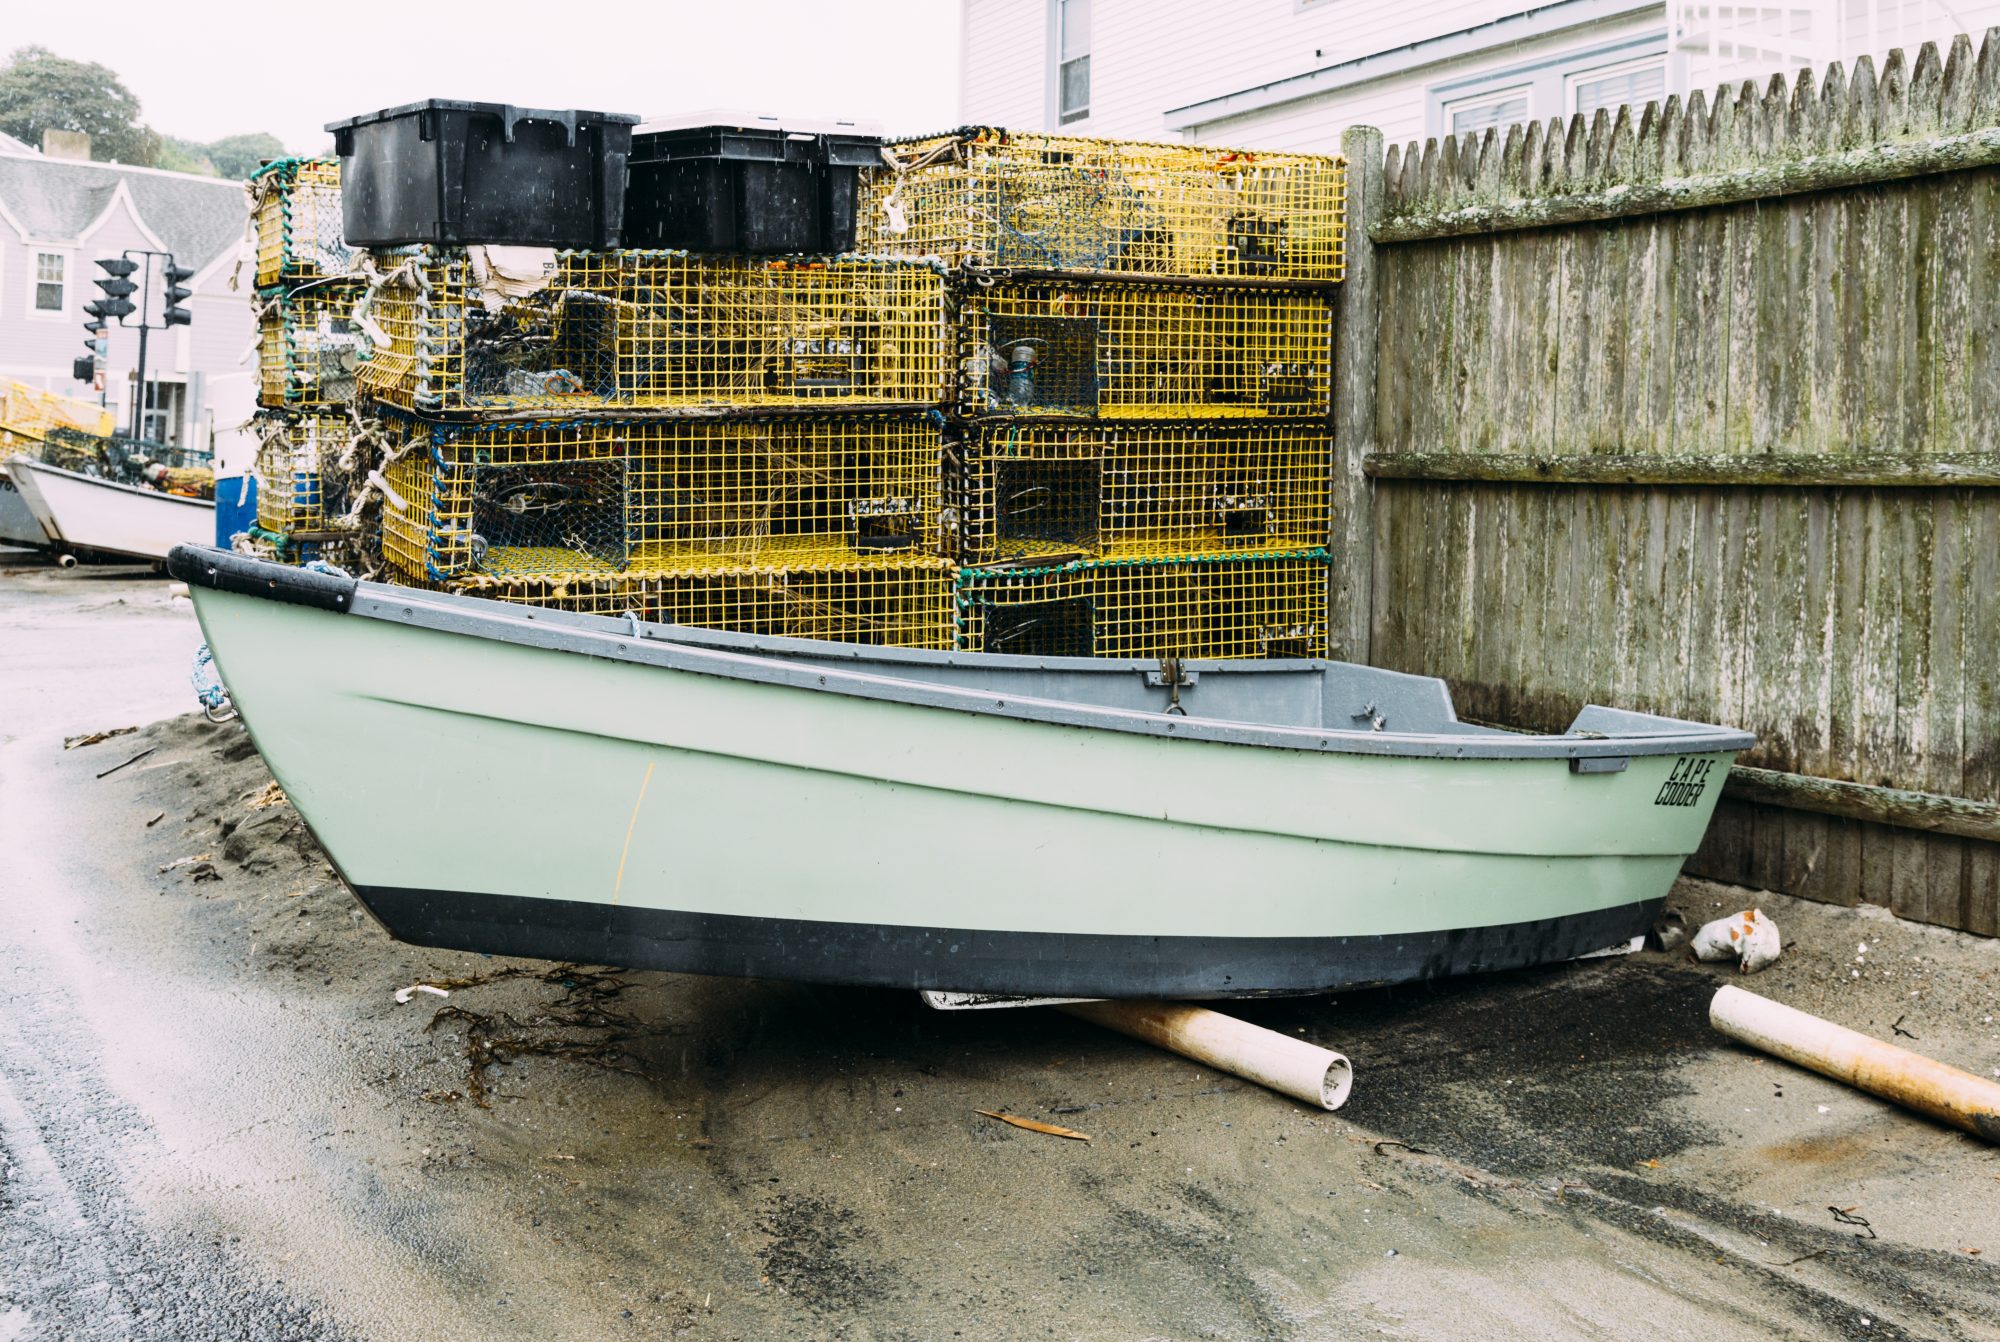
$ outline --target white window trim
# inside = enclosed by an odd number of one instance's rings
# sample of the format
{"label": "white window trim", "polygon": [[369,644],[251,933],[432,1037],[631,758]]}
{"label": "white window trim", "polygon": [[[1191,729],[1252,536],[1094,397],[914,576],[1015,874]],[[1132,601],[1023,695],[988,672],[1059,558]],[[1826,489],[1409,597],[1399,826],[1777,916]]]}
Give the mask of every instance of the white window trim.
{"label": "white window trim", "polygon": [[1632,35],[1586,48],[1557,50],[1521,63],[1476,71],[1426,86],[1426,133],[1441,138],[1449,133],[1449,109],[1487,101],[1503,91],[1530,85],[1527,121],[1545,120],[1558,115],[1567,116],[1572,97],[1567,77],[1665,57],[1668,37],[1664,29]]}
{"label": "white window trim", "polygon": [[[1083,114],[1065,121],[1062,106],[1062,68],[1065,63],[1062,52],[1063,0],[1047,0],[1045,89],[1046,93],[1045,122],[1050,131],[1057,133],[1080,133],[1090,120],[1094,110],[1094,79],[1091,98],[1087,102]],[[1096,15],[1093,5],[1091,49],[1083,53],[1084,58],[1094,58]]]}
{"label": "white window trim", "polygon": [[1662,52],[1589,68],[1566,72],[1564,78],[1564,115],[1574,115],[1578,109],[1578,84],[1585,82],[1650,68],[1657,68],[1662,72],[1663,98],[1666,72],[1666,54]]}
{"label": "white window trim", "polygon": [[1505,101],[1519,95],[1527,105],[1523,120],[1535,118],[1534,86],[1530,81],[1483,90],[1441,103],[1442,133],[1450,134],[1453,117],[1459,111]]}
{"label": "white window trim", "polygon": [[[81,304],[76,294],[78,279],[78,252],[75,248],[39,243],[28,243],[26,249],[26,279],[24,299],[24,312],[30,320],[62,322],[81,318]],[[41,254],[64,256],[64,278],[63,306],[56,311],[37,308],[38,260]]]}

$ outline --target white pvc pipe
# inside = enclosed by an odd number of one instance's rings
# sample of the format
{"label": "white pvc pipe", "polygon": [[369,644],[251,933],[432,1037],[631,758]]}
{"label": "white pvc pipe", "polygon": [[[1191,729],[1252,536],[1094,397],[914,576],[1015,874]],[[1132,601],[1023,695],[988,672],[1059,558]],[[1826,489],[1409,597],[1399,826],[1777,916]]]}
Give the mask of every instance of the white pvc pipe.
{"label": "white pvc pipe", "polygon": [[1352,1086],[1352,1068],[1346,1056],[1224,1014],[1187,1004],[1138,1001],[1096,1001],[1062,1005],[1060,1010],[1180,1054],[1328,1111],[1344,1105]]}
{"label": "white pvc pipe", "polygon": [[2000,1084],[1732,986],[1718,990],[1710,1006],[1711,1026],[1729,1037],[2000,1144]]}

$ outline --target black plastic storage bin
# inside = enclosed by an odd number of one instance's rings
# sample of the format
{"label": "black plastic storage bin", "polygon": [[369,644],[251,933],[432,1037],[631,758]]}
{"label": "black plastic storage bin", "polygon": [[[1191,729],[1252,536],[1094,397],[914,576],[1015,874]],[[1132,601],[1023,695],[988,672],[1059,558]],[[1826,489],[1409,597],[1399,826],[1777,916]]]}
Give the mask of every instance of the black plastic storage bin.
{"label": "black plastic storage bin", "polygon": [[646,125],[633,137],[625,233],[628,246],[761,255],[841,252],[853,249],[859,170],[880,164],[881,139],[841,122],[831,127],[800,122],[788,127],[772,121],[761,124]]}
{"label": "black plastic storage bin", "polygon": [[567,248],[606,248],[619,246],[624,213],[627,163],[636,116],[573,110],[542,110],[496,104],[432,99],[328,124],[341,160],[343,229],[349,246],[391,246],[420,243],[522,245]]}

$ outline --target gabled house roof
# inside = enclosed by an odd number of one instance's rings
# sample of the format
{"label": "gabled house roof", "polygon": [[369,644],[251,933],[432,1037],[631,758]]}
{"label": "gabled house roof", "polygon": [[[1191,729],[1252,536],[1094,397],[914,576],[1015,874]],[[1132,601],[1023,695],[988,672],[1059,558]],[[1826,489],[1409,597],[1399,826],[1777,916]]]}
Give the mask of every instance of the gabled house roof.
{"label": "gabled house roof", "polygon": [[0,216],[12,221],[32,242],[75,243],[101,218],[123,188],[139,221],[183,264],[201,270],[236,245],[244,231],[247,201],[241,182],[118,164],[54,159],[31,152],[27,154],[0,153]]}

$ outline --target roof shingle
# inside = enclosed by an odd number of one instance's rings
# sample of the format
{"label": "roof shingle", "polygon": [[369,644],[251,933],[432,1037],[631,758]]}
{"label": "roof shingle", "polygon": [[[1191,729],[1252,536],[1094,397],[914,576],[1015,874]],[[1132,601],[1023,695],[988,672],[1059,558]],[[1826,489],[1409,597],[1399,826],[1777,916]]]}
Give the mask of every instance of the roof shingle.
{"label": "roof shingle", "polygon": [[121,180],[127,185],[140,218],[160,238],[179,263],[200,270],[234,245],[243,233],[248,202],[240,182],[108,163],[89,163],[32,156],[0,155],[0,201],[36,241],[73,242],[103,212]]}

